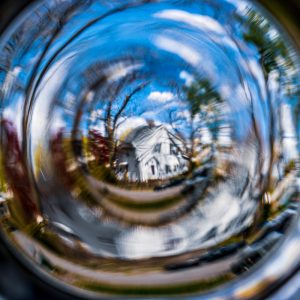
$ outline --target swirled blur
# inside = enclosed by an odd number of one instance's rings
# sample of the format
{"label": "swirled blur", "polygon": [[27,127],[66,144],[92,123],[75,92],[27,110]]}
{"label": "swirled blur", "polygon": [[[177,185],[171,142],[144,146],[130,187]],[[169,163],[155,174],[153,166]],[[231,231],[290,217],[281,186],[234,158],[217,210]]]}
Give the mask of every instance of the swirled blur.
{"label": "swirled blur", "polygon": [[298,59],[291,42],[259,9],[246,1],[228,0],[136,0],[132,1],[46,0],[33,5],[13,24],[0,41],[1,156],[0,173],[0,227],[7,239],[32,266],[69,286],[100,294],[149,295],[193,294],[213,289],[247,272],[277,245],[298,215],[297,179],[298,147],[299,78]]}

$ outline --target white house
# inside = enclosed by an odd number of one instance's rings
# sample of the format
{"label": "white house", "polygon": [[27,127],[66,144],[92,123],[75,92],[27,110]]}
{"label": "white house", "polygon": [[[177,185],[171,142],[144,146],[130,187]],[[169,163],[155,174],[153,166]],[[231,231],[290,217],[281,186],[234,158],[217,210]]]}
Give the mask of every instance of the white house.
{"label": "white house", "polygon": [[162,126],[142,126],[137,128],[131,132],[120,146],[117,161],[118,170],[117,174],[120,180],[126,179],[130,181],[140,181],[144,182],[149,180],[166,179],[183,173],[188,170],[188,159],[185,154],[184,142],[182,139],[168,131],[165,126],[161,125]]}

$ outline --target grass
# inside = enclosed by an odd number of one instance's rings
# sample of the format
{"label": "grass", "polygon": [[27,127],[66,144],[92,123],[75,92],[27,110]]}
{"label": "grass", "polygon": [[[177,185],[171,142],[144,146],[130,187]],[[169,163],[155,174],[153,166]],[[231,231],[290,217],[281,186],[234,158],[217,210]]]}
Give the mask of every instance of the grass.
{"label": "grass", "polygon": [[167,208],[176,204],[181,200],[182,200],[182,196],[180,195],[175,196],[177,197],[169,197],[159,201],[151,202],[140,202],[142,203],[128,201],[128,199],[127,198],[123,198],[119,196],[115,196],[111,194],[109,196],[109,200],[124,208],[140,211],[153,211],[160,210],[166,208]]}
{"label": "grass", "polygon": [[139,285],[135,286],[115,285],[104,283],[93,282],[85,280],[75,281],[75,285],[82,288],[92,291],[102,293],[108,293],[117,295],[132,296],[147,296],[170,295],[184,295],[191,294],[199,292],[205,292],[224,284],[234,278],[234,275],[227,274],[219,277],[208,280],[191,282],[191,283],[171,285],[161,286],[143,286]]}

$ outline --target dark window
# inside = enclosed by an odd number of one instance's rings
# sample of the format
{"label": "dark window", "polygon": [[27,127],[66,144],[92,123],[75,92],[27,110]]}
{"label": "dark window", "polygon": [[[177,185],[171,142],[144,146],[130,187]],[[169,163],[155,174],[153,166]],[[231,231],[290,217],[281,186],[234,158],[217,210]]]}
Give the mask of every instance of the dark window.
{"label": "dark window", "polygon": [[167,174],[171,172],[171,169],[169,165],[165,165],[166,172]]}
{"label": "dark window", "polygon": [[177,145],[171,144],[170,145],[170,154],[177,155],[178,154],[178,150],[176,146]]}
{"label": "dark window", "polygon": [[154,148],[154,152],[156,153],[160,153],[161,151],[161,143],[157,144],[156,144]]}
{"label": "dark window", "polygon": [[155,175],[155,166],[153,165],[151,165],[152,174]]}

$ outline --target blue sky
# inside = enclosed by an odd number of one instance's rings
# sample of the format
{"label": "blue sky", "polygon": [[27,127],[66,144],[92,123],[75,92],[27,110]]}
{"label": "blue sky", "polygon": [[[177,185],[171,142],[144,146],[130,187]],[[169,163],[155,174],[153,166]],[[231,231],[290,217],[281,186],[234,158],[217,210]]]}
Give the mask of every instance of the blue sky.
{"label": "blue sky", "polygon": [[[114,100],[114,106],[117,111],[125,96],[139,84],[145,80],[150,82],[148,86],[132,98],[124,111],[124,116],[132,120],[132,126],[152,118],[157,124],[170,124],[170,111],[177,110],[179,115],[188,115],[189,107],[181,88],[192,84],[193,78],[200,77],[208,78],[216,90],[221,94],[223,101],[221,108],[224,112],[221,117],[224,123],[230,123],[236,139],[242,139],[247,136],[250,122],[250,107],[249,98],[253,99],[255,113],[264,141],[268,135],[269,113],[265,97],[265,88],[257,50],[254,46],[242,40],[243,27],[237,25],[232,14],[235,10],[241,13],[245,8],[245,1],[227,0],[200,4],[196,1],[165,1],[134,7],[108,16],[100,20],[99,17],[110,10],[117,2],[113,4],[109,1],[95,2],[74,14],[50,48],[40,67],[41,71],[53,54],[76,32],[87,22],[93,23],[85,30],[56,57],[41,84],[37,101],[42,101],[35,108],[44,109],[43,113],[37,111],[34,115],[47,117],[51,112],[52,103],[55,103],[56,117],[63,120],[56,122],[71,128],[78,102],[95,79],[85,77],[86,70],[97,63],[106,63],[105,67],[97,69],[99,74],[107,73],[110,77],[111,82],[122,80],[131,74],[119,65],[130,59],[138,78],[122,90]],[[25,86],[32,71],[32,67],[37,60],[43,45],[51,36],[51,26],[56,27],[52,20],[52,25],[44,28],[45,35],[34,40],[26,53],[21,49],[12,66],[21,70],[14,78]],[[99,120],[90,123],[90,113],[101,113],[107,104],[107,99],[100,96],[85,105],[84,113],[81,124],[82,129],[85,133],[88,125],[99,126]],[[23,107],[18,101],[22,101],[21,97],[12,97],[8,106],[12,110],[16,107],[21,107],[20,115]],[[190,125],[187,119],[186,125],[182,123],[183,134],[188,135]],[[38,29],[29,27],[27,19],[28,34],[36,34]],[[234,43],[239,44],[243,54],[242,56]],[[213,4],[219,6],[220,10],[213,10]],[[240,81],[239,76],[242,76],[244,82]],[[47,91],[51,87],[52,92]]]}

